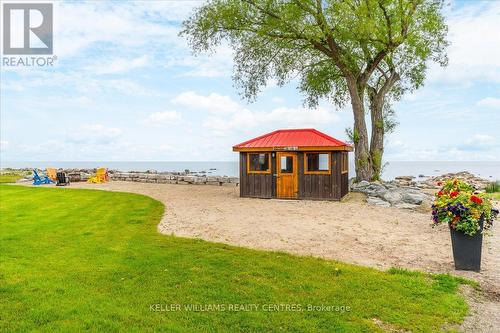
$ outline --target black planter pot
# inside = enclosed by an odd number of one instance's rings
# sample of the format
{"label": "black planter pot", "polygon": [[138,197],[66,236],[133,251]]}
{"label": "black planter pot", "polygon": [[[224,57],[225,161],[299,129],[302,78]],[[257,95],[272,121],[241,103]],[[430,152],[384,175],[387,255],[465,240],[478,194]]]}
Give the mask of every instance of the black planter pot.
{"label": "black planter pot", "polygon": [[456,270],[466,270],[480,272],[481,261],[482,241],[483,236],[482,233],[484,220],[482,216],[479,221],[480,229],[474,236],[470,236],[466,235],[462,232],[454,230],[450,228],[451,237],[455,267]]}

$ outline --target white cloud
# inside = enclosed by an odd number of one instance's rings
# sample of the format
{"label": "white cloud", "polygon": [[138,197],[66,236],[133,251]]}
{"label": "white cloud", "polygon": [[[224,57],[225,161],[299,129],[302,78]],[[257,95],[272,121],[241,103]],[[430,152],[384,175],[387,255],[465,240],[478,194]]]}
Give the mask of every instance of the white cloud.
{"label": "white cloud", "polygon": [[121,58],[116,58],[104,63],[97,63],[89,66],[85,69],[95,74],[111,74],[122,73],[130,71],[134,69],[146,66],[148,62],[149,58],[146,54],[145,55],[131,59]]}
{"label": "white cloud", "polygon": [[228,117],[213,116],[208,118],[203,124],[204,127],[210,130],[212,134],[219,136],[227,136],[231,133],[239,132],[252,133],[256,131],[263,132],[283,128],[299,128],[325,126],[339,121],[339,117],[333,111],[323,107],[319,107],[315,109],[308,109],[299,107],[295,108],[280,107],[269,111],[253,111],[243,108],[238,112],[233,114]]}
{"label": "white cloud", "polygon": [[25,89],[25,87],[21,84],[17,82],[4,82],[4,80],[2,80],[1,85],[1,89],[4,90],[10,90],[18,92],[24,91]]}
{"label": "white cloud", "polygon": [[86,96],[79,96],[81,97],[74,98],[72,101],[73,103],[84,106],[93,104],[93,100]]}
{"label": "white cloud", "polygon": [[[167,63],[166,67],[175,66],[187,66],[188,68],[181,73],[178,77],[225,77],[230,78],[233,65],[233,49],[226,45],[222,45],[217,47],[214,51],[209,54],[201,54],[197,56],[191,55],[187,57],[185,55],[176,59],[172,60]],[[185,46],[187,49],[187,44]]]}
{"label": "white cloud", "polygon": [[206,95],[202,95],[192,91],[187,91],[176,96],[171,102],[176,105],[199,111],[207,111],[211,115],[203,121],[202,127],[210,130],[211,134],[219,136],[227,136],[231,133],[243,131],[250,133],[256,128],[265,129],[269,129],[297,127],[315,127],[336,122],[340,119],[333,109],[328,109],[323,107],[319,107],[315,109],[309,109],[301,107],[294,108],[282,107],[275,108],[268,111],[259,111],[251,110],[228,96],[212,93]]}
{"label": "white cloud", "polygon": [[[159,96],[161,93],[153,88],[145,88],[134,80],[126,77],[112,78],[95,77],[93,72],[85,70],[77,70],[52,72],[46,71],[25,71],[19,72],[20,77],[19,81],[9,80],[9,84],[17,84],[24,89],[41,87],[55,89],[66,89],[71,88],[80,93],[86,95],[90,95],[102,93],[120,93],[128,96],[132,91],[134,95],[151,96]],[[1,88],[4,89],[4,83]]]}
{"label": "white cloud", "polygon": [[454,83],[467,84],[477,80],[495,82],[500,82],[500,32],[500,2],[496,1],[477,3],[466,5],[460,10],[451,12],[447,20],[449,27],[449,37],[451,44],[448,50],[449,64],[447,68],[441,68],[437,65],[433,64],[429,70],[429,78],[433,81],[450,82]]}
{"label": "white cloud", "polygon": [[[122,48],[127,47],[139,48],[144,47],[154,47],[159,40],[175,42],[178,29],[172,26],[163,25],[152,20],[145,19],[154,13],[159,16],[169,10],[171,2],[162,2],[151,6],[143,2],[136,3],[131,2],[118,5],[98,1],[81,3],[73,2],[54,2],[54,41],[54,52],[62,59],[79,53],[104,42],[118,45]],[[186,3],[186,8],[192,7],[192,3]]]}
{"label": "white cloud", "polygon": [[274,97],[271,99],[273,103],[279,104],[283,104],[285,103],[285,99],[281,97]]}
{"label": "white cloud", "polygon": [[176,96],[171,102],[176,105],[199,111],[206,111],[210,113],[210,116],[204,120],[202,126],[210,131],[211,134],[218,136],[227,136],[234,132],[244,131],[249,134],[256,128],[265,129],[269,129],[297,127],[315,127],[336,122],[340,119],[333,109],[328,109],[323,107],[319,107],[315,109],[309,109],[301,107],[294,108],[282,107],[275,108],[268,111],[259,111],[251,110],[228,96],[212,93],[204,95],[191,91],[187,91]]}
{"label": "white cloud", "polygon": [[488,144],[492,142],[494,142],[494,137],[490,135],[484,134],[475,134],[472,139],[471,139],[466,142],[484,144]]}
{"label": "white cloud", "polygon": [[466,151],[485,151],[494,149],[500,147],[500,146],[496,141],[494,136],[486,134],[475,134],[470,138],[466,140],[462,144],[457,147],[459,150]]}
{"label": "white cloud", "polygon": [[144,121],[145,124],[158,126],[167,125],[177,124],[181,119],[182,118],[180,114],[176,111],[166,111],[162,112],[156,112],[149,115]]}
{"label": "white cloud", "polygon": [[4,151],[8,149],[9,143],[8,141],[4,140],[0,140],[0,151]]}
{"label": "white cloud", "polygon": [[121,135],[122,131],[121,129],[112,127],[107,127],[101,124],[87,124],[81,126],[81,127],[69,135],[69,141],[76,143],[106,144],[112,143]]}
{"label": "white cloud", "polygon": [[500,146],[496,141],[495,137],[488,134],[478,133],[460,142],[452,144],[445,144],[431,148],[423,146],[418,147],[413,144],[408,144],[401,140],[390,140],[386,146],[384,159],[392,161],[410,161],[414,160],[421,161],[476,161],[497,160]]}
{"label": "white cloud", "polygon": [[207,95],[203,95],[192,91],[188,91],[180,94],[175,97],[172,101],[175,105],[186,107],[194,110],[207,111],[216,114],[226,114],[233,113],[241,111],[244,108],[236,102],[232,100],[230,96],[225,96],[215,93],[211,93]]}
{"label": "white cloud", "polygon": [[477,104],[478,106],[494,108],[500,108],[500,98],[488,97],[477,102]]}

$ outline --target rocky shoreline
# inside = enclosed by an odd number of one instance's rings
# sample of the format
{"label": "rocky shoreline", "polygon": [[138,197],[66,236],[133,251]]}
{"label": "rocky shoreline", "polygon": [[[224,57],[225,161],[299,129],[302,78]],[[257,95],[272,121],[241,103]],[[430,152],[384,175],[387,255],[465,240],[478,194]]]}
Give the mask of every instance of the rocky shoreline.
{"label": "rocky shoreline", "polygon": [[456,173],[449,173],[433,177],[429,177],[421,181],[415,181],[415,177],[411,176],[402,176],[396,177],[394,181],[383,182],[379,181],[375,182],[371,182],[363,181],[356,183],[352,180],[350,186],[350,191],[364,193],[367,197],[367,203],[373,205],[385,207],[393,207],[409,209],[415,209],[420,208],[425,209],[429,208],[433,199],[433,191],[440,189],[438,183],[455,178],[462,179],[476,187],[481,192],[491,181],[480,178],[466,171]]}
{"label": "rocky shoreline", "polygon": [[361,181],[360,183],[351,183],[351,191],[363,193],[367,196],[367,203],[373,205],[385,207],[390,207],[392,206],[397,208],[412,209],[418,208],[422,205],[429,206],[432,199],[432,194],[424,192],[421,188],[412,186],[404,186],[400,185],[395,182],[373,182]]}
{"label": "rocky shoreline", "polygon": [[[174,184],[216,185],[221,186],[229,185],[232,186],[239,186],[239,178],[226,176],[207,175],[206,172],[192,172],[188,169],[183,172],[159,172],[155,170],[148,170],[144,172],[140,171],[132,171],[124,172],[116,170],[108,170],[109,177],[111,181],[125,181],[149,183]],[[82,169],[73,168],[69,169],[60,169],[68,175],[70,182],[85,182],[96,173],[96,169]],[[32,169],[3,169],[2,172],[15,172],[28,175],[22,181],[32,181]]]}
{"label": "rocky shoreline", "polygon": [[401,176],[395,177],[395,180],[390,182],[402,186],[412,186],[417,187],[423,189],[438,189],[439,187],[436,183],[442,182],[448,179],[456,178],[461,179],[474,186],[479,190],[484,190],[487,185],[491,183],[491,180],[484,179],[476,176],[468,171],[463,171],[455,173],[448,173],[441,175],[432,177],[428,177],[424,179],[419,181],[415,181],[416,178],[413,176]]}
{"label": "rocky shoreline", "polygon": [[218,176],[194,174],[185,173],[185,174],[164,172],[160,173],[123,172],[110,173],[110,180],[126,181],[169,184],[184,184],[207,185],[216,185],[221,186],[226,185],[239,186],[239,177]]}

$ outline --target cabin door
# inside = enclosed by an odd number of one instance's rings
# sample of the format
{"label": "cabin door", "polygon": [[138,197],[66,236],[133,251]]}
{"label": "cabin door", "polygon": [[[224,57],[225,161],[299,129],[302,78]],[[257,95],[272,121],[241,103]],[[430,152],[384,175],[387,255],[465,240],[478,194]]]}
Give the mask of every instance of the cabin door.
{"label": "cabin door", "polygon": [[298,182],[297,153],[289,152],[278,152],[276,160],[277,162],[277,189],[276,193],[278,198],[285,198],[292,199],[298,197]]}

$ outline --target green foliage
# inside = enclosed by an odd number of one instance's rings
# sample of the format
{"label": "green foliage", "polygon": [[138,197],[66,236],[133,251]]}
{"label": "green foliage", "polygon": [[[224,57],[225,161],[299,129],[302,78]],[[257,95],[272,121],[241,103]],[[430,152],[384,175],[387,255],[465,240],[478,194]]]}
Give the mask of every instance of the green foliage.
{"label": "green foliage", "polygon": [[498,181],[492,182],[485,187],[485,192],[488,193],[495,193],[500,192],[500,181],[496,180]]}
{"label": "green foliage", "polygon": [[270,78],[275,78],[280,86],[297,77],[300,81],[299,88],[305,95],[309,105],[316,105],[319,98],[326,98],[341,106],[348,100],[347,77],[358,80],[362,89],[367,81],[383,85],[387,72],[396,71],[403,82],[393,93],[394,97],[400,96],[404,91],[418,88],[425,78],[426,62],[433,61],[445,64],[447,60],[445,54],[447,28],[441,13],[442,1],[434,0],[382,0],[348,1],[332,0],[321,1],[309,0],[281,1],[259,0],[236,1],[232,0],[213,0],[199,7],[189,19],[184,22],[181,34],[186,37],[195,52],[214,51],[217,45],[228,42],[235,51],[234,79],[246,98],[253,99]]}
{"label": "green foliage", "polygon": [[[374,317],[400,331],[436,332],[446,325],[459,324],[467,313],[467,306],[463,298],[453,286],[462,282],[450,276],[446,282],[435,282],[436,277],[423,273],[399,274],[310,257],[299,257],[283,253],[252,250],[218,243],[161,235],[156,231],[165,207],[157,201],[141,195],[100,191],[51,188],[35,188],[3,185],[0,189],[0,314],[0,332],[42,331],[47,332],[140,332],[151,331],[174,332],[273,332],[277,330],[288,332],[376,332],[382,330],[372,322]],[[342,305],[350,307],[351,311],[342,312],[328,311],[249,311],[187,311],[153,312],[150,305],[165,305],[174,304],[258,304]]]}
{"label": "green foliage", "polygon": [[392,133],[399,123],[398,123],[396,119],[396,115],[394,110],[389,103],[385,103],[383,109],[383,123],[384,133],[387,134]]}
{"label": "green foliage", "polygon": [[352,136],[352,140],[354,143],[358,143],[358,142],[360,138],[359,132],[355,129],[354,128]]}
{"label": "green foliage", "polygon": [[369,161],[369,160],[368,156],[360,156],[355,162],[358,167],[361,168],[362,168],[368,165]]}
{"label": "green foliage", "polygon": [[373,177],[372,175],[373,180],[380,180],[381,178],[382,164],[382,152],[378,150],[373,152],[371,158],[372,158],[372,162],[373,172],[374,170]]}
{"label": "green foliage", "polygon": [[358,143],[358,142],[360,138],[359,133],[357,130],[350,128],[346,128],[345,131],[346,135],[351,143]]}
{"label": "green foliage", "polygon": [[354,138],[353,131],[352,127],[349,127],[345,129],[345,133],[348,139],[349,144],[354,142]]}

